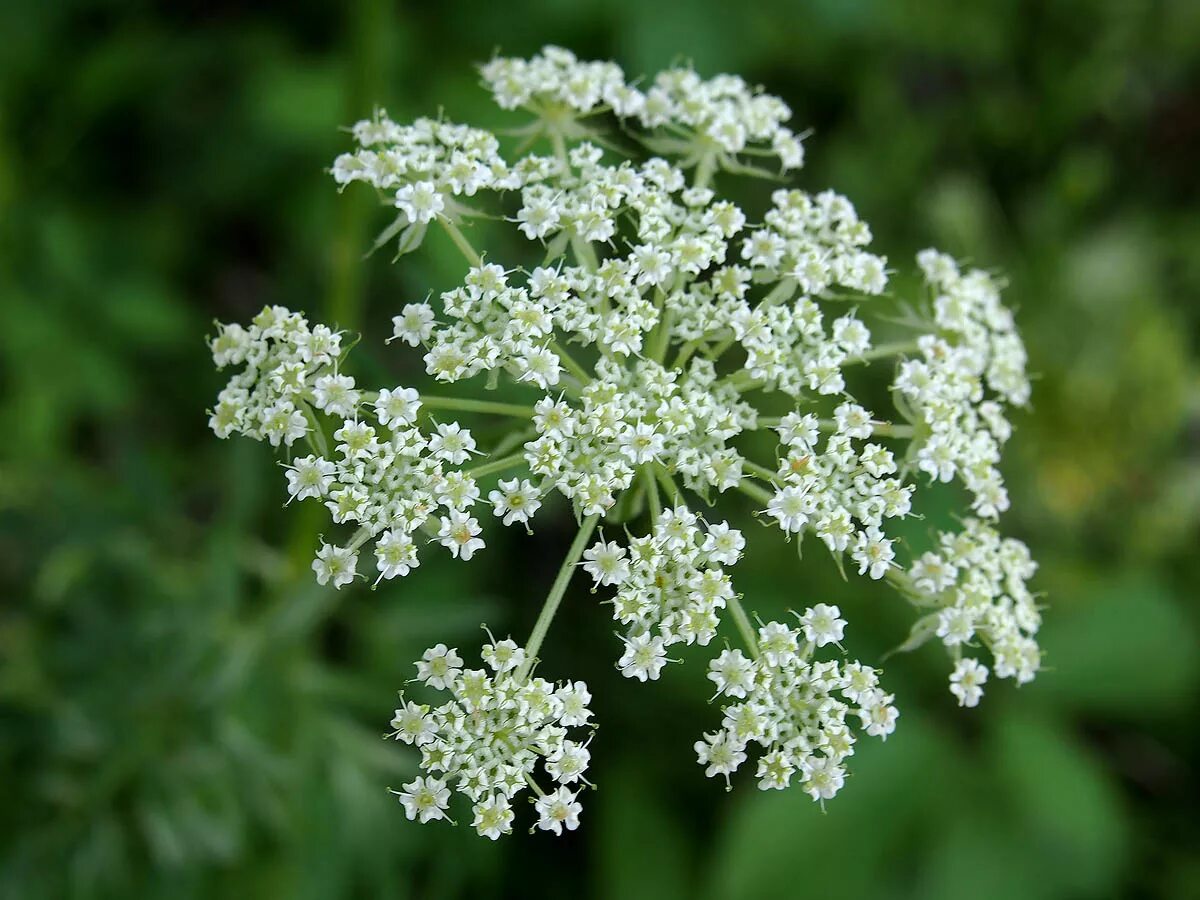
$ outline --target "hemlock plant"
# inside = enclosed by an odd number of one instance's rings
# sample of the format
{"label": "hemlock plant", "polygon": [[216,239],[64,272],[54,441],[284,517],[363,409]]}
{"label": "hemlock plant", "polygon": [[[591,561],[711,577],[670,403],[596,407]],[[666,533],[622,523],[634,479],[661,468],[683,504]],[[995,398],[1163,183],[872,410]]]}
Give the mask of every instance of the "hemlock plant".
{"label": "hemlock plant", "polygon": [[[496,58],[480,70],[498,106],[531,116],[512,155],[491,132],[438,119],[397,125],[382,112],[352,128],[356,147],[333,162],[337,184],[366,183],[398,213],[381,239],[415,252],[429,228],[444,230],[467,260],[464,281],[432,302],[406,303],[395,317],[392,340],[422,353],[430,377],[469,388],[456,397],[393,386],[366,391],[343,371],[343,334],[280,307],[265,308],[249,325],[223,324],[210,344],[217,367],[236,369],[210,415],[217,436],[240,434],[286,448],[289,496],[324,503],[343,537],[320,546],[312,567],[322,586],[408,576],[432,544],[465,561],[485,549],[485,520],[528,528],[554,493],[568,500],[580,525],[526,644],[490,638],[480,651],[481,668],[441,643],[416,662],[418,689],[402,693],[391,736],[418,749],[424,774],[396,792],[409,819],[451,819],[451,793],[464,794],[474,828],[492,840],[511,831],[522,794],[532,803],[538,829],[576,829],[589,765],[590,693],[582,681],[551,682],[535,674],[539,652],[574,571],[580,567],[610,603],[619,634],[617,667],[640,682],[659,680],[676,644],[710,647],[709,675],[724,706],[694,747],[707,776],[729,777],[750,760],[761,790],[798,786],[821,803],[839,792],[859,732],[886,740],[899,715],[875,668],[837,655],[846,623],[836,605],[818,604],[783,622],[753,622],[730,576],[746,540],[715,513],[730,490],[752,497],[763,522],[799,542],[811,533],[851,575],[887,580],[920,614],[904,650],[937,636],[954,662],[949,688],[962,706],[976,706],[989,675],[1028,682],[1039,669],[1038,609],[1026,583],[1037,568],[1025,546],[993,528],[1009,501],[997,465],[1011,430],[1005,410],[1029,401],[1025,351],[993,277],[930,249],[917,256],[927,295],[904,304],[887,297],[887,260],[868,251],[872,233],[844,196],[780,187],[765,212],[744,211],[713,190],[715,174],[785,176],[802,166],[804,152],[784,103],[729,75],[705,80],[689,68],[664,71],[643,92],[612,63],[582,61],[551,46],[530,60]],[[958,479],[973,499],[962,527],[908,560],[899,556],[888,525],[907,514],[920,483]],[[470,243],[463,222],[480,215],[505,218],[545,259],[533,270],[507,267]],[[853,399],[847,380],[866,363],[893,367],[893,411],[871,412]],[[464,426],[432,415],[453,411],[510,418],[513,437],[485,454]],[[912,339],[877,345],[863,316],[901,322]],[[745,457],[739,437],[768,429],[778,437],[772,458]],[[503,378],[525,386],[537,398],[527,405],[485,399]],[[741,634],[742,648],[712,647],[722,615]],[[624,158],[628,144],[646,148],[642,159]]]}

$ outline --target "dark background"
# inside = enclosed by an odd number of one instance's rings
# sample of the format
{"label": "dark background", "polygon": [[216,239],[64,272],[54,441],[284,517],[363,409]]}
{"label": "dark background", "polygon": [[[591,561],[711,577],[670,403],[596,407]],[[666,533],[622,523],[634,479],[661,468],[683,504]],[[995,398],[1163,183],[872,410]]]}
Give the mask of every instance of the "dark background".
{"label": "dark background", "polygon": [[[1200,4],[839,0],[734,5],[716,0],[285,4],[7,1],[0,6],[0,819],[0,897],[471,897],[762,898],[785,897],[1055,898],[1200,896],[1197,688],[1200,489]],[[488,551],[467,565],[427,563],[410,579],[376,590],[320,590],[308,570],[322,511],[282,508],[283,478],[267,446],[213,438],[204,415],[221,383],[202,343],[214,318],[245,320],[265,303],[281,303],[363,334],[361,373],[418,383],[416,356],[383,345],[387,319],[404,303],[455,283],[463,268],[442,236],[400,264],[361,256],[388,219],[365,193],[337,194],[324,169],[350,143],[342,128],[381,104],[399,121],[423,114],[501,125],[471,66],[494,52],[525,56],[550,41],[645,74],[689,58],[704,75],[735,71],[788,100],[797,129],[814,128],[800,186],[846,192],[898,268],[929,243],[1005,274],[1039,381],[1004,465],[1014,502],[1001,527],[1028,542],[1043,565],[1036,582],[1050,605],[1043,634],[1048,668],[1032,686],[992,685],[981,709],[960,712],[945,688],[946,660],[936,647],[887,663],[902,717],[888,744],[862,743],[845,790],[824,813],[801,792],[759,794],[747,776],[730,795],[697,768],[690,744],[716,721],[698,660],[645,687],[619,678],[608,612],[577,583],[545,646],[547,674],[588,679],[601,723],[581,831],[561,840],[520,833],[493,846],[464,827],[410,824],[384,788],[412,777],[413,756],[380,738],[415,655],[440,639],[474,653],[480,622],[524,636],[571,534],[567,515],[551,511],[534,537],[492,529]],[[764,615],[826,599],[847,610],[852,650],[871,660],[905,634],[909,616],[896,596],[857,580],[845,585],[816,551],[798,565],[788,545],[757,528],[737,585]],[[949,504],[922,527],[951,524]]]}

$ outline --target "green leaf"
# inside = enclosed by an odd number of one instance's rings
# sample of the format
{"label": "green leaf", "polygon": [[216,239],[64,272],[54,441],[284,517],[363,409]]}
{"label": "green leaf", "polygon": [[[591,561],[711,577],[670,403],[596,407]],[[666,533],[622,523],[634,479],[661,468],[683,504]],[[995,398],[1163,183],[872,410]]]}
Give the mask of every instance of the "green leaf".
{"label": "green leaf", "polygon": [[411,224],[401,233],[398,243],[397,251],[393,261],[404,255],[412,252],[419,248],[425,237],[427,230],[427,223],[420,222]]}
{"label": "green leaf", "polygon": [[951,789],[957,774],[945,743],[921,720],[902,718],[895,734],[885,742],[863,736],[849,762],[850,776],[840,794],[826,803],[826,812],[796,786],[782,792],[757,792],[751,770],[735,778],[734,804],[727,828],[717,841],[707,895],[715,900],[763,900],[796,896],[801,876],[804,896],[827,899],[879,896],[879,885],[893,881],[892,863],[903,857],[921,824],[931,820],[941,792],[930,787],[930,773],[936,772],[943,792]]}
{"label": "green leaf", "polygon": [[[666,794],[661,783],[651,782],[649,773],[639,767],[627,766],[604,774],[602,788],[594,796],[595,819],[592,825],[598,833],[600,869],[604,896],[633,900],[681,900],[695,896],[687,837],[675,807],[665,804]],[[654,864],[646,866],[646,850],[653,846]]]}
{"label": "green leaf", "polygon": [[1183,613],[1183,606],[1155,576],[1133,574],[1078,598],[1072,607],[1064,602],[1050,607],[1040,637],[1045,653],[1043,674],[1021,693],[1053,700],[1073,708],[1098,713],[1117,713],[1133,716],[1158,715],[1188,707],[1195,695],[1198,655],[1194,627]]}
{"label": "green leaf", "polygon": [[935,635],[938,626],[939,614],[935,612],[923,616],[914,623],[906,640],[884,655],[884,659],[895,654],[910,652],[920,647]]}
{"label": "green leaf", "polygon": [[1054,719],[1015,706],[994,721],[989,738],[995,756],[1004,805],[1013,819],[1024,853],[1034,855],[1042,880],[1055,889],[1055,896],[1098,896],[1111,891],[1124,864],[1128,839],[1119,793],[1099,762]]}

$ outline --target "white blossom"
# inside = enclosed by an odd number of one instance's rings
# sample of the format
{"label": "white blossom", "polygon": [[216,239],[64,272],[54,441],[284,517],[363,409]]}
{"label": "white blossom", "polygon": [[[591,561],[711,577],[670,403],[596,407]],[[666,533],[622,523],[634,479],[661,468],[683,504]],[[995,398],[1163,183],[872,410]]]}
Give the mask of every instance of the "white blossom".
{"label": "white blossom", "polygon": [[[853,587],[866,579],[887,583],[922,613],[904,648],[937,639],[956,661],[949,688],[961,706],[977,705],[989,674],[1025,683],[1040,670],[1040,608],[1027,584],[1037,569],[1024,543],[1001,537],[994,523],[1011,505],[1000,470],[1002,449],[1013,437],[1012,412],[1030,401],[1026,353],[996,277],[930,249],[917,255],[925,293],[891,297],[889,259],[873,250],[871,229],[842,194],[781,185],[764,204],[742,209],[722,192],[738,174],[784,176],[802,167],[805,152],[786,103],[736,76],[675,67],[644,79],[551,45],[529,59],[495,57],[478,69],[484,87],[525,139],[511,153],[492,132],[438,117],[397,124],[382,109],[351,127],[353,146],[329,170],[339,189],[361,182],[383,201],[390,222],[376,244],[411,254],[434,231],[464,254],[462,275],[392,309],[389,343],[425,372],[430,389],[394,384],[368,390],[346,348],[358,339],[281,306],[267,306],[247,324],[219,324],[209,344],[215,366],[230,373],[207,416],[218,438],[242,435],[279,448],[289,504],[312,502],[331,522],[311,565],[319,584],[340,588],[355,582],[360,552],[375,558],[374,587],[418,569],[423,546],[467,561],[485,549],[493,519],[531,531],[545,516],[580,526],[527,647],[494,638],[480,653],[485,669],[468,669],[456,649],[438,643],[419,659],[413,694],[443,691],[441,706],[404,696],[392,722],[393,736],[419,753],[422,774],[395,793],[409,820],[449,819],[452,794],[465,796],[474,830],[493,841],[513,830],[521,791],[534,791],[535,828],[560,834],[578,827],[591,750],[571,729],[591,727],[591,693],[581,680],[555,685],[533,674],[545,632],[575,570],[581,568],[611,612],[619,642],[617,669],[639,683],[666,678],[666,663],[702,654],[722,705],[720,725],[693,745],[706,774],[727,781],[751,758],[760,790],[796,787],[823,803],[841,790],[858,733],[887,740],[900,715],[877,670],[858,661],[817,660],[816,651],[842,645],[849,603],[804,606],[793,626],[748,615],[730,569],[746,565],[747,536],[722,519],[730,495],[746,494],[761,524],[781,530],[799,553],[812,533]],[[957,481],[971,497],[963,528],[907,548],[896,522],[919,512],[924,485]],[[530,245],[509,260],[473,243],[494,228]],[[873,410],[861,401],[868,365],[891,387],[891,407]]]}

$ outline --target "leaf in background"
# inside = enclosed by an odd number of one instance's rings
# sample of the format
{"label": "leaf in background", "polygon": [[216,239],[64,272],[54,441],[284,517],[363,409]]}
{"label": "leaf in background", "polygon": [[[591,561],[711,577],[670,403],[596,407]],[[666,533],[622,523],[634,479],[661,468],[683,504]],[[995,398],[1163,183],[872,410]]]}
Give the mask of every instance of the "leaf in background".
{"label": "leaf in background", "polygon": [[664,796],[662,784],[649,785],[647,772],[627,766],[603,772],[603,787],[588,799],[593,810],[591,826],[597,830],[598,851],[597,880],[601,896],[630,900],[682,900],[695,896],[694,867],[689,857],[689,842],[676,808],[662,806],[656,801]]}
{"label": "leaf in background", "polygon": [[1194,626],[1183,613],[1179,602],[1155,576],[1134,573],[1095,589],[1095,593],[1074,598],[1074,606],[1061,601],[1048,613],[1039,638],[1045,650],[1045,672],[1020,694],[1044,698],[1074,709],[1137,718],[1186,708],[1195,695],[1198,655]]}
{"label": "leaf in background", "polygon": [[880,897],[896,886],[899,873],[896,867],[917,834],[933,827],[933,811],[940,804],[942,793],[952,793],[956,775],[953,756],[929,725],[915,717],[902,717],[895,733],[885,743],[863,736],[849,762],[851,774],[840,794],[826,804],[827,812],[795,786],[783,792],[757,792],[753,778],[740,775],[733,798],[737,805],[714,849],[708,896],[716,900],[767,900],[800,896],[827,898]]}
{"label": "leaf in background", "polygon": [[987,739],[996,760],[1002,798],[998,798],[1006,817],[1011,815],[1022,854],[1031,856],[1043,886],[1059,897],[1100,896],[1112,891],[1125,863],[1128,840],[1124,811],[1115,787],[1097,759],[1074,740],[1058,721],[1014,704],[994,720]]}

